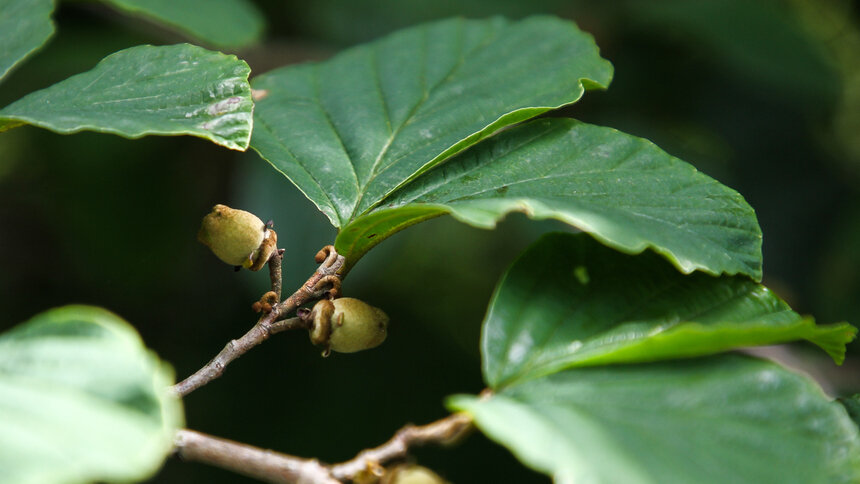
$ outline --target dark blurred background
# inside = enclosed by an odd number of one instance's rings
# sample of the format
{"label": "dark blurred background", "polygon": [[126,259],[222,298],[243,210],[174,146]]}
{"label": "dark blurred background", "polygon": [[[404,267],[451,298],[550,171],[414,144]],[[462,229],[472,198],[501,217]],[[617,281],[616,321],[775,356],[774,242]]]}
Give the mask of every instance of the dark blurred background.
{"label": "dark blurred background", "polygon": [[[236,52],[258,75],[283,64],[324,59],[343,48],[416,23],[451,16],[520,18],[538,12],[570,18],[595,36],[603,55],[615,64],[615,79],[607,92],[591,92],[563,114],[643,136],[742,193],[757,212],[764,234],[765,282],[800,312],[815,315],[820,322],[860,321],[860,37],[857,4],[838,0],[687,0],[610,2],[545,0],[397,1],[318,0],[314,2],[260,1],[269,29],[262,45]],[[285,179],[254,153],[236,153],[191,137],[128,139],[91,133],[63,136],[27,126],[0,135],[0,331],[45,309],[69,303],[95,304],[116,312],[137,327],[148,345],[173,364],[180,379],[193,372],[256,321],[249,305],[266,289],[266,273],[234,272],[195,241],[199,220],[214,203],[225,203],[274,220],[281,247],[286,247],[285,289],[295,289],[314,269],[313,254],[336,236],[324,217]],[[513,214],[494,231],[473,229],[447,218],[432,220],[395,235],[365,257],[345,281],[345,293],[384,308],[393,319],[389,340],[377,350],[323,359],[302,333],[277,336],[231,365],[223,378],[186,398],[188,427],[220,436],[330,462],[348,459],[361,449],[382,443],[406,422],[425,423],[445,415],[444,396],[482,390],[478,349],[480,323],[494,284],[509,262],[541,233],[566,227]],[[0,90],[0,106],[88,68],[113,51],[144,43],[167,44],[186,40],[177,34],[92,3],[62,3],[55,15],[57,33],[46,47],[8,77]],[[416,458],[454,482],[549,482],[518,464],[506,451],[476,434],[455,450],[420,449]],[[811,368],[826,367],[827,387],[836,394],[859,392],[857,345],[841,370],[801,346],[797,354]],[[230,473],[171,459],[153,482],[250,482]]]}

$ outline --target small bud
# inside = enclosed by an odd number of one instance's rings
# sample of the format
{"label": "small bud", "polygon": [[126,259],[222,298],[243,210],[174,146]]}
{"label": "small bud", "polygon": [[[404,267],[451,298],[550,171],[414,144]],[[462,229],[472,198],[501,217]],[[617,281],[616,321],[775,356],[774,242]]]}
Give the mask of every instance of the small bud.
{"label": "small bud", "polygon": [[198,240],[210,248],[217,257],[228,264],[239,267],[244,267],[254,271],[261,269],[266,263],[276,249],[277,235],[274,230],[269,229],[259,218],[248,212],[235,209],[220,204],[213,207],[212,212],[205,216],[198,233]]}
{"label": "small bud", "polygon": [[387,335],[388,316],[381,310],[354,298],[341,298],[333,300],[320,300],[306,317],[313,321],[310,330],[310,339],[314,344],[323,346],[328,350],[344,353],[350,353],[372,348],[381,344],[385,339]]}
{"label": "small bud", "polygon": [[263,313],[267,314],[271,312],[274,305],[278,303],[278,298],[277,294],[273,291],[268,291],[261,297],[259,301],[255,302],[252,306],[252,310],[257,313],[263,312]]}

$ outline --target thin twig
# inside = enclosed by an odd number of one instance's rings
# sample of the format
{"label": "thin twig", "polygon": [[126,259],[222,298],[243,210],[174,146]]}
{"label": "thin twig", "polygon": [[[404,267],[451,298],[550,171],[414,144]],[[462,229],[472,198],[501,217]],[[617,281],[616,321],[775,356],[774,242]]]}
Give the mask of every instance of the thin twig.
{"label": "thin twig", "polygon": [[389,441],[378,447],[362,451],[352,460],[337,465],[325,465],[314,459],[306,459],[211,436],[187,429],[179,430],[174,440],[176,454],[184,460],[200,462],[272,483],[301,484],[338,484],[342,481],[351,480],[364,470],[377,468],[391,461],[405,458],[410,448],[431,443],[446,445],[456,442],[472,429],[472,418],[465,414],[458,413],[423,426],[408,425],[399,430]]}
{"label": "thin twig", "polygon": [[472,418],[464,413],[457,413],[429,424],[421,426],[407,425],[402,428],[388,441],[384,444],[375,448],[362,451],[355,458],[340,464],[330,466],[331,475],[340,480],[351,479],[362,471],[396,459],[400,459],[406,457],[410,447],[424,445],[430,443],[445,445],[454,443],[472,429]]}
{"label": "thin twig", "polygon": [[203,367],[187,378],[172,387],[174,392],[183,397],[222,375],[227,365],[244,354],[252,348],[266,340],[271,335],[271,326],[275,317],[275,310],[266,315],[254,326],[240,338],[231,341],[211,360]]}
{"label": "thin twig", "polygon": [[267,339],[272,334],[289,329],[301,327],[298,323],[280,325],[278,331],[273,331],[273,325],[283,320],[300,306],[310,300],[325,296],[335,297],[340,287],[340,277],[335,275],[344,262],[344,258],[336,253],[333,246],[326,246],[316,255],[321,264],[316,271],[303,285],[284,301],[274,306],[270,312],[262,316],[256,324],[240,338],[229,342],[218,355],[192,375],[172,387],[173,391],[181,396],[185,396],[222,375],[227,365]]}
{"label": "thin twig", "polygon": [[276,295],[276,299],[280,301],[282,289],[282,264],[284,249],[277,249],[272,255],[268,262],[271,284],[271,289]]}
{"label": "thin twig", "polygon": [[184,429],[178,431],[175,438],[175,446],[177,455],[184,460],[200,462],[271,483],[292,484],[340,484],[340,481],[333,478],[327,468],[316,460],[300,458],[231,441],[214,437],[194,431]]}

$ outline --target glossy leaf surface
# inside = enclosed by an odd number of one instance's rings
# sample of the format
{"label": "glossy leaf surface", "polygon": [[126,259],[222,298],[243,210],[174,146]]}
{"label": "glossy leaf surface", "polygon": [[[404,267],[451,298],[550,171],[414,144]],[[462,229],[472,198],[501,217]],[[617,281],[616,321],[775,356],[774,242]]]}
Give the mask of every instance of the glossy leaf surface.
{"label": "glossy leaf surface", "polygon": [[337,250],[352,264],[373,246],[403,227],[432,216],[447,213],[462,221],[478,227],[490,228],[510,211],[520,211],[538,219],[555,218],[587,232],[608,246],[626,253],[638,253],[649,248],[663,255],[685,273],[699,270],[713,274],[746,274],[757,279],[761,277],[761,233],[753,210],[737,192],[704,175],[688,164],[667,154],[648,141],[607,128],[557,118],[534,121],[508,130],[478,145],[392,194],[381,206],[342,229],[336,241]]}
{"label": "glossy leaf surface", "polygon": [[845,345],[856,335],[856,329],[845,323],[816,326],[812,319],[802,317],[765,287],[743,276],[715,277],[700,273],[684,276],[655,254],[625,255],[605,247],[584,234],[557,233],[546,236],[533,245],[516,261],[503,278],[490,304],[483,328],[482,351],[485,379],[492,389],[570,367],[661,360],[717,353],[744,346],[763,345],[806,339],[822,347],[840,364],[845,354]]}
{"label": "glossy leaf surface", "polygon": [[828,399],[814,382],[770,362],[732,355],[676,362],[574,369],[515,385],[487,399],[461,395],[448,400],[451,407],[472,414],[479,429],[510,450],[523,463],[554,478],[557,483],[624,483],[637,484],[688,483],[848,483],[860,481],[860,440],[857,429],[841,405]]}
{"label": "glossy leaf surface", "polygon": [[115,315],[102,309],[84,306],[68,306],[43,313],[0,336],[0,481],[12,483],[73,483],[142,480],[154,473],[171,450],[174,432],[183,422],[181,405],[178,399],[168,394],[168,386],[173,383],[173,371],[144,346],[134,329]]}
{"label": "glossy leaf surface", "polygon": [[102,0],[106,3],[128,12],[175,28],[209,45],[225,48],[246,46],[258,40],[263,30],[264,24],[262,16],[253,3],[247,0],[184,0],[180,1],[170,0]]}
{"label": "glossy leaf surface", "polygon": [[293,182],[338,228],[372,208],[391,192],[440,163],[504,127],[578,100],[587,88],[608,86],[612,73],[611,65],[601,58],[591,36],[577,29],[572,23],[551,17],[534,17],[522,21],[450,19],[399,31],[375,42],[352,48],[325,62],[285,67],[254,79],[254,87],[263,95],[256,104],[253,148]]}
{"label": "glossy leaf surface", "polygon": [[204,138],[231,149],[242,150],[247,148],[251,134],[253,103],[247,79],[250,71],[246,63],[231,55],[227,55],[186,44],[169,46],[139,46],[120,51],[105,58],[92,70],[69,78],[45,89],[32,93],[0,110],[0,131],[24,124],[32,124],[60,133],[70,133],[86,130],[110,133],[131,138],[152,134],[165,135],[190,135]]}
{"label": "glossy leaf surface", "polygon": [[0,80],[4,77],[14,66],[35,50],[41,46],[50,38],[54,31],[51,15],[55,3],[51,0],[0,0]]}

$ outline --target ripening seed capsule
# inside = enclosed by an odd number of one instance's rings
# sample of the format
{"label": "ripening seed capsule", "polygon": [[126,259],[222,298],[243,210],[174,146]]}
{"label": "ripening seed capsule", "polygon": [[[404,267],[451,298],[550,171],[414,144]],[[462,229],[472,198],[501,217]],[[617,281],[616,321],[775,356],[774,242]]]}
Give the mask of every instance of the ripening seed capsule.
{"label": "ripening seed capsule", "polygon": [[328,349],[343,353],[350,353],[372,348],[381,344],[385,339],[387,335],[388,316],[381,310],[371,306],[358,299],[344,297],[333,300],[322,300],[316,303],[309,316],[313,322],[310,331],[310,338],[314,344],[324,346]]}
{"label": "ripening seed capsule", "polygon": [[276,249],[277,235],[274,230],[269,229],[259,218],[248,212],[231,208],[220,204],[214,206],[211,212],[204,217],[198,235],[198,240],[210,248],[217,257],[228,264],[247,268],[254,271],[261,269],[266,263]]}

